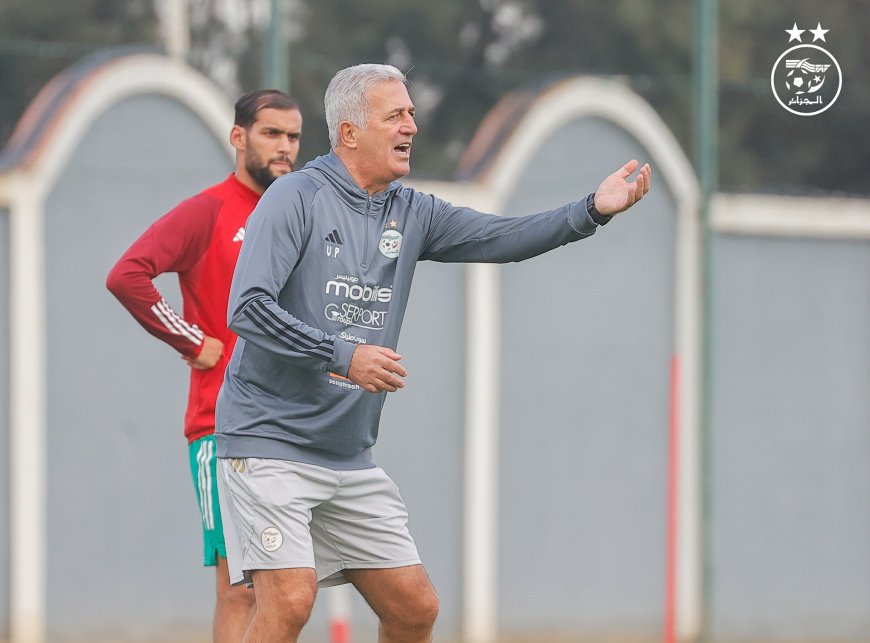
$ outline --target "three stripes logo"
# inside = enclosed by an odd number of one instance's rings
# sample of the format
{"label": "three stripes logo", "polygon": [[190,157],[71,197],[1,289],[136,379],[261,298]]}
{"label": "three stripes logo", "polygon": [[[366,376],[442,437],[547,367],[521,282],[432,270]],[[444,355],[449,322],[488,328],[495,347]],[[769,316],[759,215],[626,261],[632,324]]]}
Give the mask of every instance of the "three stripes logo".
{"label": "three stripes logo", "polygon": [[333,258],[337,258],[337,257],[343,244],[341,237],[337,229],[333,229],[325,238],[326,244],[326,255]]}

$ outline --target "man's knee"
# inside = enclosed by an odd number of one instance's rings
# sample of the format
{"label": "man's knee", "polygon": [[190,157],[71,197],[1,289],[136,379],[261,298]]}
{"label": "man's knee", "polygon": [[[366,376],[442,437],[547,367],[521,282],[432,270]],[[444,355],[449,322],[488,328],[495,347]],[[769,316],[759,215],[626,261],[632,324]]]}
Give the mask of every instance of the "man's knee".
{"label": "man's knee", "polygon": [[263,611],[267,611],[277,615],[281,615],[284,619],[303,624],[308,621],[313,607],[315,595],[302,588],[288,590],[277,595],[273,595],[269,601],[262,607]]}
{"label": "man's knee", "polygon": [[217,563],[215,568],[216,576],[216,600],[218,607],[236,611],[248,610],[252,609],[255,604],[255,599],[254,592],[249,588],[243,584],[239,585],[231,585],[230,582],[226,558],[218,556]]}
{"label": "man's knee", "polygon": [[233,586],[226,583],[218,583],[217,590],[217,602],[222,606],[237,610],[252,609],[255,604],[255,596],[253,591],[244,585]]}
{"label": "man's knee", "polygon": [[440,600],[434,590],[421,597],[416,607],[417,619],[419,624],[431,627],[435,622],[440,610]]}
{"label": "man's knee", "polygon": [[424,631],[433,628],[440,609],[440,601],[433,588],[416,595],[413,600],[409,601],[398,609],[393,610],[382,619],[385,625],[415,631]]}
{"label": "man's knee", "polygon": [[[316,596],[317,591],[316,578],[311,582],[306,578],[301,578],[291,574],[287,575],[277,572],[272,572],[267,582],[257,582],[266,580],[262,573],[255,573],[254,582],[258,613],[271,620],[276,620],[297,627],[301,627],[309,620]],[[279,570],[282,572],[290,570]]]}

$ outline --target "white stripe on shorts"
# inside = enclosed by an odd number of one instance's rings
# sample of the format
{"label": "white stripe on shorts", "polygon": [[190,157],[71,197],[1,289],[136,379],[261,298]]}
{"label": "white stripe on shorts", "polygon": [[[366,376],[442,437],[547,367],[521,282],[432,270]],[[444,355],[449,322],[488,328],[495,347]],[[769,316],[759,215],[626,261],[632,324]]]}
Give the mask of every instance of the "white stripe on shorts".
{"label": "white stripe on shorts", "polygon": [[214,529],[214,517],[212,493],[212,479],[210,467],[210,463],[214,455],[214,444],[213,440],[206,440],[201,442],[197,455],[198,480],[200,507],[204,527],[207,531]]}

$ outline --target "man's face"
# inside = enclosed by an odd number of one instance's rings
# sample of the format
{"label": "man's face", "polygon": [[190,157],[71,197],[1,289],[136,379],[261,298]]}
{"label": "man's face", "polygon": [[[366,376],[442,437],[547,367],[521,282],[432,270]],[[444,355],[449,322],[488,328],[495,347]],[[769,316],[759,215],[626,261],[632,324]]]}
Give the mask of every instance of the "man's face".
{"label": "man's face", "polygon": [[[239,131],[234,132],[233,142],[241,141],[241,147],[235,145],[239,151],[244,153],[242,159],[244,171],[257,186],[263,191],[279,176],[293,171],[299,150],[302,126],[302,117],[299,110],[282,110],[265,107],[257,112],[254,123],[247,129],[236,126]],[[237,174],[243,168],[237,168]]]}
{"label": "man's face", "polygon": [[366,128],[357,130],[357,140],[360,160],[364,167],[369,183],[368,189],[373,192],[382,191],[392,181],[410,173],[410,159],[412,139],[418,130],[414,120],[415,108],[403,83],[399,81],[386,81],[374,86],[368,93],[369,109],[369,116]]}

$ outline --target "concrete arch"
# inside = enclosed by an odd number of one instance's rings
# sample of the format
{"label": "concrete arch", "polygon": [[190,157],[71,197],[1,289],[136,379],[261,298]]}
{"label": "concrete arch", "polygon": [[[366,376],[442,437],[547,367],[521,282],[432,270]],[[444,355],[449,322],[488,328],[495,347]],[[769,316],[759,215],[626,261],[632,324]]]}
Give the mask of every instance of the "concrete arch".
{"label": "concrete arch", "polygon": [[[491,212],[502,212],[517,180],[540,146],[572,121],[588,118],[604,119],[629,135],[649,152],[655,181],[665,181],[677,203],[673,338],[675,349],[671,377],[671,445],[667,589],[665,623],[680,639],[690,639],[699,631],[701,604],[700,494],[701,314],[701,226],[698,213],[699,189],[692,167],[666,125],[643,99],[619,81],[583,77],[558,81],[504,98],[485,118],[462,159],[457,183],[418,181],[415,186],[461,204]],[[498,371],[498,268],[490,265],[468,266],[468,347],[466,416],[466,506],[474,508],[465,515],[465,621],[467,640],[493,640],[496,627],[495,600],[496,591],[495,514],[480,513],[479,508],[497,505],[497,463],[493,456],[497,439],[499,384],[488,374]]]}
{"label": "concrete arch", "polygon": [[[33,177],[31,187],[43,192],[57,180],[58,173],[68,162],[75,148],[93,121],[124,98],[145,93],[160,94],[176,100],[190,109],[222,140],[227,139],[226,124],[232,117],[232,105],[218,87],[190,67],[156,53],[121,55],[108,52],[86,60],[56,77],[38,94],[20,120],[0,158],[0,173],[24,174]],[[9,185],[4,192],[14,191],[14,186]],[[226,140],[227,154],[232,148]]]}
{"label": "concrete arch", "polygon": [[10,595],[10,626],[12,641],[42,642],[46,635],[46,539],[31,536],[45,533],[47,488],[46,451],[47,355],[45,217],[45,203],[91,126],[120,102],[132,97],[151,95],[167,97],[190,110],[226,152],[229,161],[231,149],[227,139],[228,124],[232,122],[232,106],[218,88],[193,69],[158,54],[109,51],[85,60],[53,79],[32,102],[0,157],[0,208],[7,209],[9,217],[9,312],[10,345],[9,368],[10,446],[10,582],[14,579],[16,591]]}

